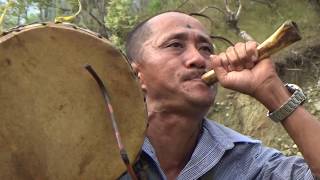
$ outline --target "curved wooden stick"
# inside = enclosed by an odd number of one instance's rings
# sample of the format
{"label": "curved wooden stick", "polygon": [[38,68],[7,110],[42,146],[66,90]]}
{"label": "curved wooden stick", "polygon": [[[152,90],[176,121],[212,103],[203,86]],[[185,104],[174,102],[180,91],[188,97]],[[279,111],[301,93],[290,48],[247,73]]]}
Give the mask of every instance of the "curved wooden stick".
{"label": "curved wooden stick", "polygon": [[114,111],[112,106],[111,103],[110,97],[104,84],[98,75],[95,71],[91,66],[92,65],[86,64],[88,65],[85,65],[86,70],[89,72],[97,83],[103,96],[104,101],[106,106],[106,111],[110,114],[110,118],[112,123],[112,127],[114,131],[119,150],[121,158],[127,168],[127,172],[128,172],[132,180],[138,180],[138,179],[132,167],[130,162],[129,157],[123,143],[122,142],[119,129],[118,130],[117,120],[116,122]]}
{"label": "curved wooden stick", "polygon": [[[261,44],[257,47],[258,52],[259,56],[259,60],[263,59],[270,56],[275,53],[299,40],[301,40],[301,36],[298,28],[295,22],[291,21],[292,20],[288,20],[282,24],[272,35]],[[218,81],[214,71],[212,69],[204,74],[203,74],[201,78],[206,84],[211,85],[216,82]]]}

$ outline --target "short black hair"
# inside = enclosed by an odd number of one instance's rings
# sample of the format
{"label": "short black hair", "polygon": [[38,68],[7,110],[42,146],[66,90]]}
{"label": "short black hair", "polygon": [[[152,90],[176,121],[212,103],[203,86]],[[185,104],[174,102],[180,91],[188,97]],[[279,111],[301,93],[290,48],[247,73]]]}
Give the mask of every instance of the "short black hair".
{"label": "short black hair", "polygon": [[133,29],[127,36],[126,40],[125,49],[126,55],[130,63],[141,60],[142,58],[142,44],[149,38],[152,33],[151,29],[147,24],[148,21],[154,17],[164,13],[171,12],[176,12],[186,14],[185,12],[175,10],[171,10],[169,11],[165,11],[157,13],[147,18],[141,22],[136,25]]}
{"label": "short black hair", "polygon": [[141,56],[142,50],[142,44],[149,38],[151,34],[151,30],[148,26],[147,24],[148,20],[155,16],[153,16],[144,20],[135,26],[131,32],[127,35],[125,47],[126,55],[130,63],[136,61],[140,60],[143,57]]}

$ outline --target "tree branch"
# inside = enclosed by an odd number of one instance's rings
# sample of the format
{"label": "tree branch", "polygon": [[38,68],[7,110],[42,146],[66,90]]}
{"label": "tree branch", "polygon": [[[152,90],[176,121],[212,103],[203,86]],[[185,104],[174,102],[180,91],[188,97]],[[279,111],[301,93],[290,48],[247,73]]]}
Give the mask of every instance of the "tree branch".
{"label": "tree branch", "polygon": [[[235,30],[235,33],[239,36],[246,41],[254,41],[254,40],[251,35],[250,35],[245,31],[241,30],[238,25],[239,18],[242,8],[241,0],[236,0],[237,11],[236,12],[231,10],[229,6],[229,2],[228,0],[224,0],[225,6],[226,11],[225,11],[218,7],[214,6],[207,6],[203,8],[197,13],[190,13],[191,16],[196,16],[205,17],[205,18],[210,20],[211,26],[211,28],[213,24],[213,20],[209,17],[203,14],[207,9],[214,9],[224,14],[226,21],[230,28],[231,29]],[[214,38],[223,40],[231,45],[233,45],[233,43],[229,40],[223,37],[219,36],[211,36],[211,38]]]}
{"label": "tree branch", "polygon": [[[210,28],[212,28],[213,24],[213,20],[208,16],[201,13],[189,13],[190,16],[196,16],[203,17],[209,20],[210,22]],[[210,29],[210,33],[211,31],[213,29]]]}
{"label": "tree branch", "polygon": [[210,38],[213,39],[219,39],[224,41],[228,43],[229,45],[234,46],[234,43],[232,42],[228,39],[224,37],[220,36],[218,36],[210,35]]}
{"label": "tree branch", "polygon": [[226,0],[224,1],[225,5],[225,6],[227,13],[232,14],[233,14],[233,13],[229,7],[228,3],[229,5],[228,0]]}
{"label": "tree branch", "polygon": [[176,8],[179,9],[181,8],[186,4],[191,0],[185,0]]}
{"label": "tree branch", "polygon": [[230,21],[238,21],[239,16],[242,8],[242,5],[240,0],[237,0],[236,3],[238,7],[237,12],[232,11],[229,7],[229,5],[228,0],[223,1],[225,2],[225,7],[228,14],[229,20]]}
{"label": "tree branch", "polygon": [[268,1],[260,0],[250,0],[252,1],[266,5],[270,8],[273,8],[272,4]]}
{"label": "tree branch", "polygon": [[242,9],[242,5],[240,0],[236,1],[238,2],[238,7],[239,5],[237,12],[235,16],[235,19],[239,19],[239,16]]}
{"label": "tree branch", "polygon": [[105,34],[102,34],[103,36],[108,38],[109,36],[110,38],[110,32],[111,32],[106,25],[99,20],[94,14],[91,13],[93,12],[89,12],[89,13],[86,11],[102,28],[103,26],[104,31],[105,29]]}
{"label": "tree branch", "polygon": [[225,12],[221,9],[215,6],[207,6],[205,7],[198,12],[200,14],[204,13],[206,10],[211,8],[214,9],[218,10],[220,12],[226,16],[227,16],[226,12]]}

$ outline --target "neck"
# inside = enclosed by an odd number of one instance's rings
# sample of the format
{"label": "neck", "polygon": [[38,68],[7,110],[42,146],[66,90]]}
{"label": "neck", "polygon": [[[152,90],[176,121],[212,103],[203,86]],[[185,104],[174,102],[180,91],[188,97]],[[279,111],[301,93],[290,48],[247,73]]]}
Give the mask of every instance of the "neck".
{"label": "neck", "polygon": [[161,167],[166,175],[168,179],[176,179],[180,172],[185,166],[189,160],[196,146],[202,127],[203,116],[198,117],[180,114],[164,111],[160,112],[149,112],[148,119],[149,124],[147,132],[147,135],[151,143],[155,149]]}

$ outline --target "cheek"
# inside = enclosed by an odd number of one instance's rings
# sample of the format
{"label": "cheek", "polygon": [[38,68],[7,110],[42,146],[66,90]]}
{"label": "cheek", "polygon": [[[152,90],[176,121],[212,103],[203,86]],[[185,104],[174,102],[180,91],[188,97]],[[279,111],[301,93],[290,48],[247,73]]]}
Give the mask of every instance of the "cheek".
{"label": "cheek", "polygon": [[181,64],[177,58],[173,58],[170,56],[165,56],[160,54],[162,53],[157,53],[157,56],[144,61],[144,66],[143,70],[145,75],[145,77],[149,82],[150,84],[153,83],[161,81],[169,83],[171,82],[171,83],[177,79],[181,78],[183,75],[180,71],[179,73],[179,68]]}
{"label": "cheek", "polygon": [[179,78],[183,76],[182,71],[181,73],[178,69],[178,66],[174,64],[168,63],[163,63],[165,64],[160,64],[156,65],[151,69],[153,69],[150,73],[154,74],[153,75],[158,77],[162,79],[166,79],[167,81],[171,81],[175,79],[175,78]]}
{"label": "cheek", "polygon": [[176,77],[180,79],[182,76],[183,76],[181,72],[177,72],[176,75]]}

